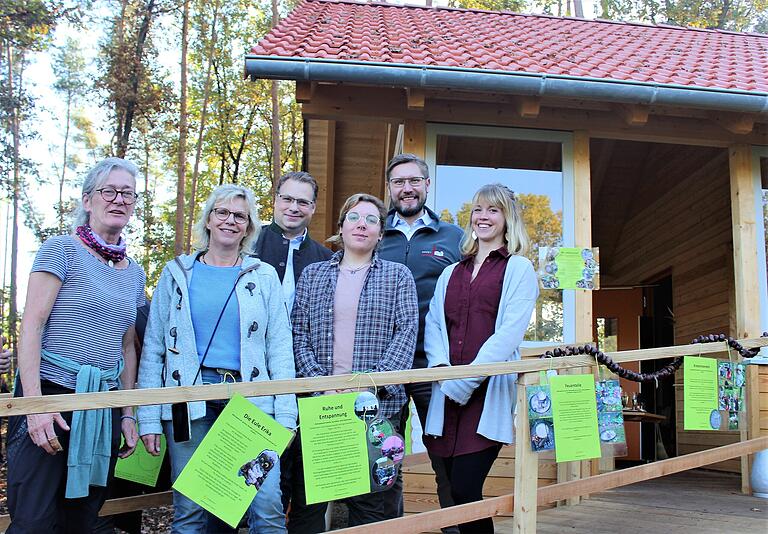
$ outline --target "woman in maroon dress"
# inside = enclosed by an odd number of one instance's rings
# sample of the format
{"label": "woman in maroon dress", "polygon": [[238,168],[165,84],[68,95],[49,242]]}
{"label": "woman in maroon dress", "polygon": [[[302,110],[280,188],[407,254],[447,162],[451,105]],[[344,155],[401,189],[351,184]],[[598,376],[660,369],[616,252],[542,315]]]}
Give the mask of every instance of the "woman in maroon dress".
{"label": "woman in maroon dress", "polygon": [[[471,215],[462,244],[463,260],[445,269],[438,281],[426,321],[425,346],[429,367],[453,365],[469,365],[516,360],[520,358],[518,349],[530,320],[538,293],[537,279],[532,264],[524,255],[528,247],[528,239],[514,193],[500,184],[485,185],[475,194]],[[434,383],[425,430],[425,444],[430,453],[444,458],[455,503],[460,504],[481,500],[483,484],[503,444],[512,442],[516,375],[448,380]],[[493,521],[489,518],[459,525],[461,533],[493,532]]]}

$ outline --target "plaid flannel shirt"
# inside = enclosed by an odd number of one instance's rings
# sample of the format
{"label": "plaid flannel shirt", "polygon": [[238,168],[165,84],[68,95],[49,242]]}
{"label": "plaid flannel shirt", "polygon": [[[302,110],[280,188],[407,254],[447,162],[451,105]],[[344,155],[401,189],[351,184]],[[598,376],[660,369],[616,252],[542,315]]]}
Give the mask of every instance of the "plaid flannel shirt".
{"label": "plaid flannel shirt", "polygon": [[[375,254],[361,292],[355,328],[353,356],[353,373],[411,369],[418,330],[418,304],[415,283],[409,269],[401,264],[379,259]],[[340,262],[343,254],[340,250],[328,261],[311,264],[305,268],[297,284],[295,301],[292,314],[294,349],[297,377],[326,376],[332,374],[333,356],[334,300]],[[403,385],[386,385],[386,394],[380,401],[380,415],[390,418],[402,408],[407,400]]]}

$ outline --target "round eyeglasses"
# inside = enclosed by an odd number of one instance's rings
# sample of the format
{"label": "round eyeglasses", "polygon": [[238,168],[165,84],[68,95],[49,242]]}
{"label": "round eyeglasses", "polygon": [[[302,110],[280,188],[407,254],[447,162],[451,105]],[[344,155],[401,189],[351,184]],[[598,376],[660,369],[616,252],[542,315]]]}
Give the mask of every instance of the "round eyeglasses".
{"label": "round eyeglasses", "polygon": [[100,194],[103,199],[107,202],[112,202],[116,200],[118,194],[120,194],[124,204],[129,205],[134,203],[139,194],[131,190],[118,190],[112,187],[103,187],[105,188],[96,189]]}
{"label": "round eyeglasses", "polygon": [[249,220],[249,215],[245,213],[241,212],[234,212],[229,210],[225,208],[215,208],[211,211],[216,217],[219,221],[227,221],[232,214],[235,223],[240,224],[246,224]]}
{"label": "round eyeglasses", "polygon": [[[364,217],[365,224],[373,226],[380,224],[381,220],[377,215],[369,214]],[[346,214],[346,220],[352,224],[356,224],[361,219],[361,215],[357,212],[351,211]]]}

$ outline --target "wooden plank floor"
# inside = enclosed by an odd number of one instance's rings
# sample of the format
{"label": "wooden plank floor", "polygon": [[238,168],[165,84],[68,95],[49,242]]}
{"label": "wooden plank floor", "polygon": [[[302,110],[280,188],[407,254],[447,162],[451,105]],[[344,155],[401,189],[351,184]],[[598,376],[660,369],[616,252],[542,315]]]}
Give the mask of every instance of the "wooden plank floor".
{"label": "wooden plank floor", "polygon": [[[538,513],[537,534],[615,534],[641,534],[673,532],[677,534],[723,534],[728,532],[759,533],[768,532],[768,500],[740,494],[740,476],[732,474],[701,470],[694,470],[627,486],[591,496],[578,505],[542,510]],[[496,524],[496,532],[502,534],[513,533],[512,521],[506,518]]]}

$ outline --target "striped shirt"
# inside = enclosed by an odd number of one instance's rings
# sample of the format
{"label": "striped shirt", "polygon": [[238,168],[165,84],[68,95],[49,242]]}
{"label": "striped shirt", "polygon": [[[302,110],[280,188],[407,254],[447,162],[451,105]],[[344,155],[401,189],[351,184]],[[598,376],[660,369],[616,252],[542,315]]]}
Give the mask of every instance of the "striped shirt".
{"label": "striped shirt", "polygon": [[[69,358],[79,364],[90,364],[105,370],[115,367],[122,354],[122,340],[125,333],[135,323],[137,307],[145,305],[144,289],[146,278],[143,269],[131,259],[126,269],[116,269],[105,264],[95,257],[73,236],[55,236],[43,244],[37,254],[31,272],[48,272],[61,280],[62,284],[43,330],[42,347],[47,351]],[[74,390],[76,385],[76,375],[61,369],[42,359],[40,366],[40,378]],[[108,387],[115,387],[117,383],[111,382]]]}

